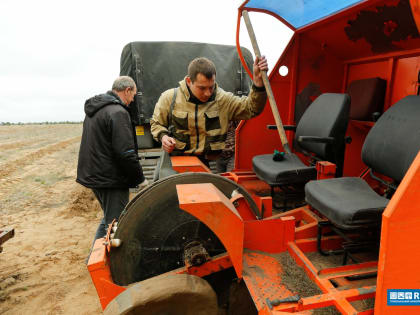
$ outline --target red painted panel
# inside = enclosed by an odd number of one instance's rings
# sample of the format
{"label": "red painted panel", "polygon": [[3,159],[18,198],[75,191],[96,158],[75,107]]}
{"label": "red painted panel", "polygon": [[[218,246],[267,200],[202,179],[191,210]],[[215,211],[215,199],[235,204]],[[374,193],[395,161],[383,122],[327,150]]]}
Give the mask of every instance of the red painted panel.
{"label": "red painted panel", "polygon": [[294,225],[295,221],[293,217],[282,217],[278,219],[255,220],[253,221],[245,221],[244,249],[257,250],[269,253],[275,253],[284,252],[287,247],[287,243],[294,240]]}
{"label": "red painted panel", "polygon": [[350,144],[346,144],[345,158],[344,163],[343,176],[359,176],[363,170],[367,167],[362,161],[361,156],[361,150],[365,139],[370,128],[368,125],[359,124],[357,121],[350,121],[348,125],[346,136],[350,136],[352,138],[352,142]]}
{"label": "red painted panel", "polygon": [[313,41],[311,37],[302,34],[300,44],[300,48],[298,64],[298,77],[296,94],[301,93],[304,88],[310,83],[314,83],[319,84],[321,93],[330,92],[334,92],[336,93],[341,91],[342,81],[344,70],[344,66],[341,60],[336,56],[333,50],[322,42]]}
{"label": "red painted panel", "polygon": [[352,81],[356,80],[370,78],[379,77],[383,79],[388,80],[388,60],[378,61],[374,62],[358,64],[349,65],[348,76],[347,80],[348,84],[347,87]]}
{"label": "red painted panel", "polygon": [[391,104],[395,104],[399,100],[408,95],[417,94],[417,85],[418,75],[420,68],[420,56],[414,56],[416,57],[402,58],[395,61],[394,79],[393,92],[391,98]]}
{"label": "red painted panel", "polygon": [[[369,0],[361,11],[347,10],[337,15],[328,21],[311,26],[307,30],[303,29],[299,31],[308,35],[316,42],[323,43],[331,49],[335,55],[340,57],[343,61],[372,56],[382,52],[386,52],[412,49],[420,46],[420,39],[409,35],[405,40],[396,40],[397,35],[393,34],[387,25],[387,18],[391,20],[398,21],[404,13],[407,21],[411,18],[408,14],[408,5],[398,6],[401,0]],[[405,32],[407,25],[402,25],[404,31],[398,29],[396,33]],[[372,12],[370,20],[366,18],[366,12]],[[384,7],[395,7],[385,13]],[[364,14],[364,19],[358,21],[359,16]],[[389,12],[395,12],[394,16],[390,16]],[[352,34],[353,38],[349,37],[348,33]],[[356,26],[352,29],[351,24]],[[348,27],[348,32],[344,31]]]}

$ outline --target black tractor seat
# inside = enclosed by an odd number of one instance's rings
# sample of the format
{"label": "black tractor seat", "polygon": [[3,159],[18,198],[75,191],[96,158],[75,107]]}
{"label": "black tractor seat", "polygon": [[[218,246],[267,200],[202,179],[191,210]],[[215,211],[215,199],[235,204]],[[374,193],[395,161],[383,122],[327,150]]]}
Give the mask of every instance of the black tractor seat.
{"label": "black tractor seat", "polygon": [[296,154],[288,154],[284,155],[284,159],[280,161],[273,161],[273,154],[266,154],[253,157],[253,169],[257,176],[271,186],[292,184],[306,182],[316,178],[317,173],[315,167],[305,165]]}
{"label": "black tractor seat", "polygon": [[[420,96],[407,96],[386,111],[371,129],[367,136],[362,149],[362,161],[375,172],[386,176],[394,180],[398,184],[403,178],[409,167],[420,149]],[[380,225],[382,213],[388,203],[388,199],[379,195],[361,178],[349,177],[343,177],[309,182],[305,186],[306,202],[316,209],[323,215],[335,226],[343,230],[356,229],[368,225]]]}
{"label": "black tractor seat", "polygon": [[[343,166],[345,142],[345,133],[347,128],[349,113],[350,99],[347,94],[330,93],[326,93],[321,95],[310,105],[301,118],[298,125],[294,128],[295,132],[295,145],[314,160],[320,160],[329,161],[337,164],[337,175],[341,175]],[[316,179],[317,173],[314,165],[305,165],[296,154],[285,154],[283,160],[279,161],[273,161],[273,154],[257,155],[252,159],[253,170],[259,179],[263,180],[271,186],[271,195],[273,196],[275,187],[279,187],[286,195],[285,199],[288,199],[287,193],[290,189],[290,185],[296,186],[296,190],[293,190],[293,194],[300,193],[303,201],[303,187],[309,180]]]}
{"label": "black tractor seat", "polygon": [[310,182],[305,186],[306,200],[310,205],[319,211],[337,226],[343,229],[352,229],[368,225],[377,225],[383,211],[387,205],[389,200],[379,195],[371,189],[367,182],[360,178],[356,177],[344,177],[340,178],[336,178]]}

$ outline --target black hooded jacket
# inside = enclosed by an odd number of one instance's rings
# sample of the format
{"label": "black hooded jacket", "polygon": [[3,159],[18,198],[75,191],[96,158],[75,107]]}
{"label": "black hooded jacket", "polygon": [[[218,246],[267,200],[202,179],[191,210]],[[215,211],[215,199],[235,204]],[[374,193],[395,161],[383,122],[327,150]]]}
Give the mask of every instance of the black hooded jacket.
{"label": "black hooded jacket", "polygon": [[135,187],[144,180],[142,169],[139,163],[137,153],[135,149],[135,141],[129,113],[127,108],[118,96],[111,91],[104,94],[98,95],[88,99],[85,103],[85,111],[86,115],[83,126],[83,131],[79,154],[77,173],[77,182],[89,188],[124,188]]}

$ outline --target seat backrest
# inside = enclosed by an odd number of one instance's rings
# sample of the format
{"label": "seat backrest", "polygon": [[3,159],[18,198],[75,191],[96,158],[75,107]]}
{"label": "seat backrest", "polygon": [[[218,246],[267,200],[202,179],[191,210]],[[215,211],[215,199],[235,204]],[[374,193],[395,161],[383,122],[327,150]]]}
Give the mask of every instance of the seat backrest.
{"label": "seat backrest", "polygon": [[350,119],[361,120],[366,120],[370,121],[373,120],[372,115],[375,112],[382,112],[384,102],[386,87],[386,80],[376,77],[378,78],[370,78],[352,81],[349,86],[347,92],[351,98],[350,113],[349,115]]}
{"label": "seat backrest", "polygon": [[420,149],[420,96],[411,95],[403,98],[385,112],[374,125],[367,136],[362,149],[362,161],[373,170],[400,182]]}
{"label": "seat backrest", "polygon": [[319,96],[308,108],[302,116],[296,129],[296,140],[300,136],[332,137],[337,141],[333,144],[306,142],[299,143],[299,147],[307,151],[315,153],[320,158],[336,163],[336,149],[341,146],[340,150],[344,150],[344,138],[347,127],[349,114],[350,99],[347,94],[329,93],[324,93]]}

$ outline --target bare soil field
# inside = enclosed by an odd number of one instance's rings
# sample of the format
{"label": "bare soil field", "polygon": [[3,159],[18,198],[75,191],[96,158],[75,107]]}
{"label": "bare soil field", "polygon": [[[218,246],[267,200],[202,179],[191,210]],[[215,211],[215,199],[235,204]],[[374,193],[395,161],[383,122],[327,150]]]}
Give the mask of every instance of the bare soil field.
{"label": "bare soil field", "polygon": [[101,307],[85,263],[96,228],[102,216],[100,208],[92,193],[75,182],[77,160],[82,130],[82,124],[61,124],[57,125],[28,125],[0,126],[0,229],[15,228],[15,237],[3,244],[3,251],[0,255],[0,314],[101,314]]}

